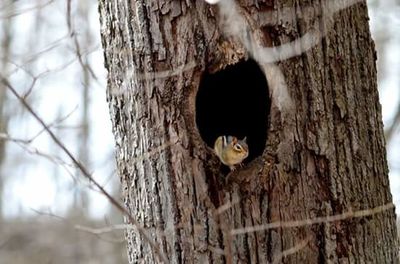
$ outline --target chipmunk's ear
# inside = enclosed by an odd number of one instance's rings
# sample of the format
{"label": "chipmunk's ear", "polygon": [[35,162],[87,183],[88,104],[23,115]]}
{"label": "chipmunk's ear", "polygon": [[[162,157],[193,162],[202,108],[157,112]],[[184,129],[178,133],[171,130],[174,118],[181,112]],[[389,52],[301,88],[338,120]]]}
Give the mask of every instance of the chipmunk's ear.
{"label": "chipmunk's ear", "polygon": [[246,143],[247,143],[247,136],[245,136],[242,141]]}
{"label": "chipmunk's ear", "polygon": [[232,136],[232,143],[235,144],[239,141],[238,140],[235,136]]}

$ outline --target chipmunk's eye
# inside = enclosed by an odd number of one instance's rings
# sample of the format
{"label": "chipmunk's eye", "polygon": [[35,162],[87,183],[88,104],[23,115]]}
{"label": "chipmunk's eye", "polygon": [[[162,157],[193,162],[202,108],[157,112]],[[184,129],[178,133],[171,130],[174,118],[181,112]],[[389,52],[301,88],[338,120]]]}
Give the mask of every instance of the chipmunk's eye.
{"label": "chipmunk's eye", "polygon": [[238,144],[235,144],[234,146],[235,150],[240,151],[242,150],[242,146]]}

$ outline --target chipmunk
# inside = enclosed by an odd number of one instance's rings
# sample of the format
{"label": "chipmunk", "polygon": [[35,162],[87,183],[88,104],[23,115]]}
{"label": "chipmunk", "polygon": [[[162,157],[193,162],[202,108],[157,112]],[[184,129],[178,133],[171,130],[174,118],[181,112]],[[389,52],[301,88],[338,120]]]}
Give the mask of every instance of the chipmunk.
{"label": "chipmunk", "polygon": [[216,154],[219,158],[222,163],[227,166],[233,171],[236,169],[234,165],[238,164],[241,166],[241,162],[248,156],[249,152],[248,146],[246,142],[246,137],[240,141],[236,137],[230,136],[221,136],[216,139],[214,146],[214,150]]}

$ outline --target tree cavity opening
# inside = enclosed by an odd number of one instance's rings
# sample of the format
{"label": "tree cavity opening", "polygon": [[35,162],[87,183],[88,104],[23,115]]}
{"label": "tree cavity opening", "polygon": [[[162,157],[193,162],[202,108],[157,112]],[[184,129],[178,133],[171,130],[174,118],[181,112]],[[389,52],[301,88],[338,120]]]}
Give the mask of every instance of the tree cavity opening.
{"label": "tree cavity opening", "polygon": [[262,71],[258,65],[254,60],[249,59],[228,67],[213,74],[205,73],[202,77],[196,99],[196,122],[201,136],[208,146],[212,148],[217,137],[223,135],[230,135],[235,136],[241,139],[247,136],[247,141],[249,148],[249,156],[244,162],[248,162],[263,153],[266,144],[268,129],[268,118],[270,107],[270,101],[267,81]]}

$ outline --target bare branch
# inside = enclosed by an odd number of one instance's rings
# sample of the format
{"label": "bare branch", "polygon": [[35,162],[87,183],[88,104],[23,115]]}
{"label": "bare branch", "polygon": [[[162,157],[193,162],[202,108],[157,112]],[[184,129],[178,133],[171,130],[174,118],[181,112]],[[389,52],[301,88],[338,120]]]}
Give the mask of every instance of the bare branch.
{"label": "bare branch", "polygon": [[58,220],[69,223],[68,219],[64,217],[57,215],[52,212],[51,212],[50,208],[48,208],[48,212],[46,212],[32,208],[31,209],[32,211],[41,216],[46,216],[57,219]]}
{"label": "bare branch", "polygon": [[232,201],[228,201],[228,202],[222,205],[217,208],[216,208],[214,213],[217,215],[221,214],[226,211],[230,209],[231,207],[240,202],[238,198],[234,199]]}
{"label": "bare branch", "polygon": [[[240,40],[252,57],[254,57],[260,64],[271,63],[288,59],[292,57],[297,56],[318,44],[321,39],[329,30],[332,23],[328,23],[333,14],[348,7],[357,3],[362,2],[362,0],[349,0],[344,3],[341,1],[325,1],[321,4],[323,9],[324,8],[321,21],[325,22],[328,26],[328,29],[323,32],[312,30],[309,31],[301,37],[291,42],[274,47],[262,47],[249,32],[253,31],[247,21],[238,11],[238,9],[234,0],[223,0],[218,3],[221,14],[225,20],[226,26],[225,32],[236,37]],[[280,13],[280,18],[289,21],[296,17],[293,8],[287,8],[283,14],[283,18]],[[315,7],[304,7],[306,14],[302,16],[312,15],[315,11]],[[270,11],[263,15],[269,17],[274,17],[275,11]],[[313,28],[318,28],[318,23],[317,22]]]}
{"label": "bare branch", "polygon": [[285,222],[279,221],[263,225],[252,226],[235,229],[231,230],[231,235],[237,235],[254,232],[263,231],[271,229],[280,228],[290,228],[304,226],[312,225],[331,222],[340,221],[346,220],[352,218],[359,218],[374,215],[394,208],[394,203],[387,203],[387,204],[370,209],[355,211],[350,210],[347,212],[340,214],[328,216],[314,218],[302,220],[286,221]]}
{"label": "bare branch", "polygon": [[[197,65],[195,61],[192,61],[177,67],[174,69],[167,70],[163,71],[151,72],[135,72],[135,71],[134,67],[126,68],[125,73],[125,79],[124,77],[125,82],[129,81],[129,82],[134,78],[139,81],[142,80],[149,80],[162,79],[171,77],[179,75],[186,71],[190,70],[196,67]],[[128,90],[123,90],[124,85],[121,85],[122,89],[121,88],[118,90],[114,88],[111,92],[112,94],[117,95],[125,94]]]}
{"label": "bare branch", "polygon": [[53,41],[47,45],[42,49],[32,54],[29,54],[29,56],[25,56],[24,60],[24,64],[31,63],[41,58],[42,56],[43,55],[50,52],[57,48],[59,48],[62,43],[63,42],[68,39],[68,35],[63,35],[63,36]]}
{"label": "bare branch", "polygon": [[[72,34],[72,35],[75,47],[75,52],[78,59],[78,61],[84,71],[87,70],[95,81],[98,81],[98,79],[94,72],[94,71],[89,64],[83,61],[83,56],[85,56],[85,55],[81,50],[80,44],[78,40],[77,34]],[[85,52],[87,53],[86,56],[90,53]]]}
{"label": "bare branch", "polygon": [[67,12],[66,16],[67,18],[67,24],[68,30],[71,34],[72,32],[72,24],[71,7],[71,0],[67,0]]}
{"label": "bare branch", "polygon": [[[96,236],[100,239],[107,242],[117,243],[121,243],[125,240],[117,239],[105,238],[101,236],[101,232],[96,233],[96,231],[92,232],[94,230],[98,230],[96,229],[90,228],[78,225],[74,225],[69,219],[59,215],[53,213],[50,209],[46,212],[38,210],[31,208],[32,211],[41,216],[47,216],[58,220],[61,221],[67,225],[73,227],[78,230],[85,231],[92,234]],[[116,225],[122,228],[116,227],[115,230],[120,229],[122,229],[121,230],[125,228],[130,229],[134,228],[136,229],[134,226],[130,225]]]}
{"label": "bare branch", "polygon": [[46,2],[45,3],[34,6],[27,8],[16,11],[12,13],[7,14],[2,14],[0,15],[0,19],[5,19],[10,18],[21,15],[28,12],[38,9],[41,9],[49,5],[54,2],[54,0],[50,0]]}
{"label": "bare branch", "polygon": [[275,264],[281,263],[283,258],[296,253],[297,252],[301,250],[310,242],[310,238],[308,238],[303,240],[299,243],[298,243],[293,247],[283,251],[275,257],[272,263]]}
{"label": "bare branch", "polygon": [[389,126],[386,131],[385,135],[387,142],[391,142],[389,141],[392,140],[394,135],[396,134],[398,126],[400,125],[400,103],[397,108],[395,116],[392,123]]}
{"label": "bare branch", "polygon": [[79,225],[75,225],[75,228],[79,230],[98,235],[115,231],[116,230],[136,230],[136,227],[132,225],[128,224],[118,224],[116,225],[112,225],[104,227],[98,228],[93,228],[85,226]]}
{"label": "bare branch", "polygon": [[0,133],[0,140],[5,140],[16,143],[18,145],[22,148],[28,153],[30,154],[39,156],[44,158],[57,165],[61,166],[67,173],[69,175],[75,180],[75,179],[71,170],[70,172],[70,168],[73,167],[73,166],[57,156],[51,155],[40,150],[29,145],[31,142],[28,140],[20,139],[11,137],[6,133]]}
{"label": "bare branch", "polygon": [[[44,132],[46,131],[43,127],[42,129],[33,136],[32,136],[28,139],[24,139],[14,138],[9,135],[6,133],[0,133],[0,139],[2,139],[12,141],[18,143],[30,144],[31,143]],[[47,127],[51,128],[52,127],[60,127],[62,126],[58,125],[67,119],[76,111],[77,107],[77,105],[73,110],[68,113],[63,117],[57,119],[47,125]],[[25,95],[21,97],[25,98]]]}
{"label": "bare branch", "polygon": [[7,79],[0,75],[1,82],[5,85],[20,102],[28,111],[42,126],[53,140],[71,160],[77,167],[81,172],[109,201],[115,207],[124,214],[126,215],[130,223],[135,226],[138,232],[143,238],[152,248],[157,256],[165,263],[170,263],[165,255],[165,254],[161,252],[159,247],[155,243],[149,236],[146,231],[137,221],[123,205],[122,205],[113,197],[97,182],[83,165],[74,156],[56,136],[46,124],[43,120],[32,108],[24,99],[23,97],[19,95],[12,85],[9,83]]}
{"label": "bare branch", "polygon": [[[225,25],[223,29],[227,35],[236,37],[242,44],[250,56],[256,60],[261,65],[266,68],[267,72],[268,82],[275,102],[280,110],[290,110],[293,106],[283,74],[279,68],[272,63],[291,58],[300,55],[318,44],[321,40],[329,31],[333,24],[332,20],[333,14],[354,4],[361,2],[361,0],[350,0],[345,3],[336,1],[323,1],[321,5],[323,9],[322,12],[322,18],[314,23],[313,27],[302,36],[291,42],[273,47],[263,47],[257,37],[258,28],[252,28],[253,22],[251,17],[241,14],[234,0],[222,0],[220,1],[206,1],[212,4],[218,3],[221,17]],[[279,12],[279,20],[290,21],[297,17],[294,8],[287,8]],[[276,11],[267,11],[263,15],[270,18],[265,20],[266,24],[274,24],[273,19],[276,15]],[[315,7],[304,7],[305,16],[313,15],[315,12]],[[319,27],[319,23],[324,23],[325,29],[320,31]],[[271,78],[277,78],[272,84]],[[271,74],[272,71],[278,74]]]}

